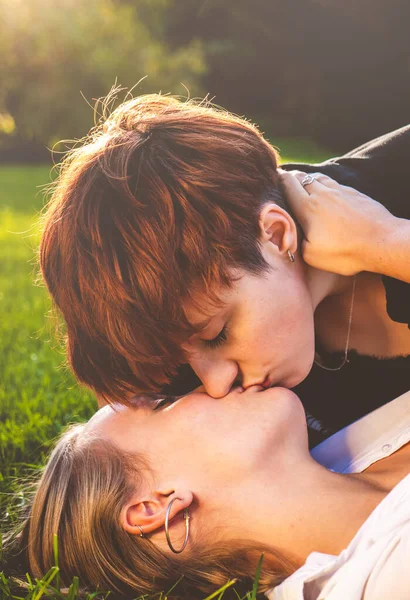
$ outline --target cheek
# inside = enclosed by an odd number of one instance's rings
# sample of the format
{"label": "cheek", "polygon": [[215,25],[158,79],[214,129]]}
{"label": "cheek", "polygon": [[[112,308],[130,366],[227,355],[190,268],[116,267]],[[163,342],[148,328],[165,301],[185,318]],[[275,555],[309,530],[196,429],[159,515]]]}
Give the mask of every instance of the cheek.
{"label": "cheek", "polygon": [[303,290],[297,288],[292,292],[292,288],[276,299],[272,294],[264,294],[258,298],[256,298],[245,307],[241,336],[242,348],[249,354],[260,357],[271,357],[279,351],[287,355],[295,354],[295,346],[300,349],[314,347],[314,330],[313,311],[311,307],[309,296]]}
{"label": "cheek", "polygon": [[278,320],[278,328],[280,331],[280,338],[285,343],[288,348],[300,347],[309,344],[314,343],[314,322],[313,311],[308,299],[304,300],[300,298],[297,300],[290,299]]}
{"label": "cheek", "polygon": [[155,459],[167,476],[174,476],[179,479],[185,480],[188,484],[193,486],[197,483],[201,485],[205,482],[210,486],[226,485],[226,481],[231,478],[238,470],[242,462],[240,453],[244,447],[244,443],[237,444],[238,432],[235,428],[235,424],[230,419],[224,421],[207,418],[205,419],[193,419],[189,426],[186,422],[179,430],[177,436],[172,443],[165,444],[161,443],[154,451]]}
{"label": "cheek", "polygon": [[[178,447],[175,451],[175,443],[172,452],[173,456],[172,461],[179,466],[183,464],[185,469],[189,470],[193,476],[197,474],[204,477],[217,480],[221,478],[233,477],[250,457],[250,450],[253,443],[260,444],[259,430],[261,425],[259,412],[260,408],[258,401],[252,404],[241,405],[240,399],[230,399],[214,401],[192,404],[186,412],[178,430]],[[176,423],[169,426],[174,428]]]}
{"label": "cheek", "polygon": [[[158,441],[151,447],[151,457],[157,469],[161,469],[167,477],[175,476],[179,481],[185,481],[190,485],[203,485],[204,481],[210,486],[226,485],[227,480],[233,485],[245,479],[275,457],[276,453],[294,446],[296,437],[300,438],[300,427],[304,427],[304,413],[299,401],[290,393],[278,390],[266,392],[269,396],[245,393],[242,400],[235,398],[194,405],[184,412],[183,417],[170,411],[162,426],[163,436],[153,434],[151,438]],[[300,412],[303,418],[298,418]]]}
{"label": "cheek", "polygon": [[302,281],[288,278],[281,287],[272,279],[250,289],[247,299],[242,305],[235,351],[244,373],[253,376],[270,374],[273,378],[273,382],[288,387],[293,387],[305,378],[310,372],[314,357],[314,327],[313,312],[310,296]]}
{"label": "cheek", "polygon": [[267,462],[277,467],[282,460],[285,464],[301,452],[306,452],[307,446],[307,433],[305,412],[299,399],[291,391],[280,388],[272,388],[261,394],[269,395],[266,402],[262,402],[259,411],[259,420],[258,433],[253,439],[259,441],[259,447],[255,445],[254,450],[254,466],[264,466]]}
{"label": "cheek", "polygon": [[269,465],[273,464],[276,468],[282,457],[287,460],[288,455],[294,456],[294,452],[298,450],[299,446],[306,447],[306,425],[305,414],[301,404],[298,399],[289,399],[286,395],[281,393],[273,402],[268,399],[264,400],[262,391],[260,400],[256,398],[251,399],[252,407],[247,404],[248,400],[244,399],[243,412],[232,419],[230,429],[220,440],[220,455],[217,460],[218,464],[215,473],[224,473],[232,481],[246,479],[250,473],[255,473]]}

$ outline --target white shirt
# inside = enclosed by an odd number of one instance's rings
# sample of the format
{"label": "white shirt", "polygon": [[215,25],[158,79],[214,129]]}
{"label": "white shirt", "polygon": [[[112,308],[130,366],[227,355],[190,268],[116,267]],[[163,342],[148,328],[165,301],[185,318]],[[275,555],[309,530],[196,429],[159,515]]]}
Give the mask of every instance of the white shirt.
{"label": "white shirt", "polygon": [[333,435],[311,450],[312,457],[318,462],[330,470],[340,473],[360,473],[376,462],[391,455],[410,441],[410,391],[377,409]]}
{"label": "white shirt", "polygon": [[[347,548],[338,556],[315,552],[309,555],[305,564],[266,596],[271,600],[410,600],[410,475],[408,475],[384,498],[361,527]],[[312,450],[312,456],[321,464],[334,471],[342,473],[354,473],[361,472],[377,461],[388,456],[410,441],[410,391],[369,414],[330,437]]]}

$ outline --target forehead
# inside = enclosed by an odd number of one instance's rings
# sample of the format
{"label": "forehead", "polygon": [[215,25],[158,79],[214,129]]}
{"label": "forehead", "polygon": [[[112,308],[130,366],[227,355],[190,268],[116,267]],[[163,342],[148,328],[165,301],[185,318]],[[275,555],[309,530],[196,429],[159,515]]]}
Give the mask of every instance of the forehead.
{"label": "forehead", "polygon": [[86,433],[98,433],[106,427],[117,418],[121,416],[122,408],[121,406],[111,405],[105,405],[96,412],[90,419],[86,425],[85,430]]}
{"label": "forehead", "polygon": [[111,437],[131,426],[134,422],[137,415],[139,416],[148,409],[147,400],[143,398],[137,403],[135,407],[130,407],[118,404],[107,405],[98,410],[88,422],[85,429],[86,433],[102,434]]}
{"label": "forehead", "polygon": [[235,282],[232,282],[231,286],[217,287],[207,292],[203,290],[197,291],[184,301],[183,304],[185,315],[188,321],[195,329],[200,330],[206,328],[215,316],[217,316],[227,309],[234,289]]}

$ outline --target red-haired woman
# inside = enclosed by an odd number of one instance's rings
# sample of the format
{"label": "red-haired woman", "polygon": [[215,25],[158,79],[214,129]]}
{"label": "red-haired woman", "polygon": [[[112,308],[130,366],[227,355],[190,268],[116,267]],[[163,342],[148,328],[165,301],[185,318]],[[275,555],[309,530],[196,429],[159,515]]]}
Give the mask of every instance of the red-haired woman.
{"label": "red-haired woman", "polygon": [[[126,402],[135,392],[158,390],[170,383],[179,367],[188,362],[211,396],[223,397],[233,384],[296,387],[306,408],[315,418],[312,425],[325,434],[336,430],[410,389],[410,285],[410,240],[408,188],[406,170],[410,155],[410,126],[367,144],[342,158],[314,166],[282,165],[285,169],[320,172],[331,177],[297,174],[295,180],[278,173],[277,154],[252,123],[206,105],[154,95],[134,99],[119,106],[66,160],[47,211],[41,247],[41,267],[47,286],[67,325],[68,356],[75,374],[104,400]],[[182,369],[182,381],[174,378],[172,390],[178,393],[196,385]],[[291,205],[306,235],[292,217]]]}

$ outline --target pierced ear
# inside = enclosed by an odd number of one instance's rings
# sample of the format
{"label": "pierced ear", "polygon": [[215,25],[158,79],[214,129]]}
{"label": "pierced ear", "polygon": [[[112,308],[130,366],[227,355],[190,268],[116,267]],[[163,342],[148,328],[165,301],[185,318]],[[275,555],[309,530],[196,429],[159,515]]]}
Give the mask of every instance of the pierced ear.
{"label": "pierced ear", "polygon": [[182,489],[177,490],[159,491],[153,492],[150,496],[146,496],[141,499],[141,495],[135,495],[124,507],[121,514],[121,522],[124,529],[131,534],[138,535],[151,533],[164,527],[166,511],[169,504],[174,497],[180,500],[173,503],[170,516],[170,520],[176,515],[190,505],[193,499],[193,495],[191,491]]}
{"label": "pierced ear", "polygon": [[259,215],[259,222],[261,235],[260,240],[262,244],[267,243],[274,244],[281,254],[285,254],[289,251],[294,254],[297,248],[297,230],[295,222],[289,214],[283,209],[277,205],[272,203],[268,203],[263,206]]}

